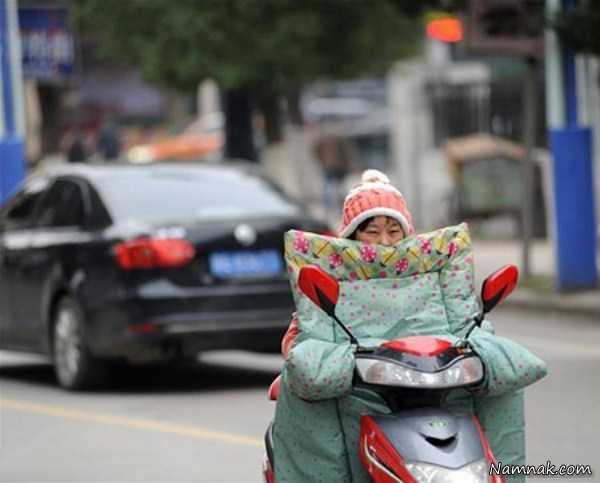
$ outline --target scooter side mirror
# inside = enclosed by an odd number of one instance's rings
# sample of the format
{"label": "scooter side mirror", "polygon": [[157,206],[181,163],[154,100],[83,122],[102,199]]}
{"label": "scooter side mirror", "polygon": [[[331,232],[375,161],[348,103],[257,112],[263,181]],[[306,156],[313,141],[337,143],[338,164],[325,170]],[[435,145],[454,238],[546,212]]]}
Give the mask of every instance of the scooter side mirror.
{"label": "scooter side mirror", "polygon": [[306,265],[300,269],[298,283],[300,290],[313,302],[331,317],[334,317],[335,308],[337,304],[339,296],[339,285],[337,280],[317,266],[313,265]]}
{"label": "scooter side mirror", "polygon": [[483,283],[481,297],[483,304],[483,312],[487,313],[509,296],[515,287],[518,281],[519,273],[518,268],[514,265],[506,265],[487,277]]}

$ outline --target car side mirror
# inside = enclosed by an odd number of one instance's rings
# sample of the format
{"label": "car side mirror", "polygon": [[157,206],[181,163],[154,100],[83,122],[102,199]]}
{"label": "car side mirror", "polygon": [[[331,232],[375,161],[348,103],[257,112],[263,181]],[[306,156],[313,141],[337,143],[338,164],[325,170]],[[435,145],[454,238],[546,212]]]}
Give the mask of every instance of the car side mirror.
{"label": "car side mirror", "polygon": [[514,289],[518,281],[519,273],[518,268],[514,265],[506,265],[487,277],[483,283],[482,288],[481,297],[483,305],[483,310],[484,314],[490,312],[496,306],[506,299]]}
{"label": "car side mirror", "polygon": [[313,265],[306,265],[301,268],[299,274],[298,284],[301,291],[305,295],[314,303],[331,317],[334,317],[335,308],[337,304],[339,296],[339,285],[336,279],[317,266]]}

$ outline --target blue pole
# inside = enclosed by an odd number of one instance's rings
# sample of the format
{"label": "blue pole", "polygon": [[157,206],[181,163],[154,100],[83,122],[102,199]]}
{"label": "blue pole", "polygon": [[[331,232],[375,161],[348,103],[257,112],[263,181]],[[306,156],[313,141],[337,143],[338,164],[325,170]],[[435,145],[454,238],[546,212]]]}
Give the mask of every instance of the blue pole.
{"label": "blue pole", "polygon": [[4,112],[4,124],[5,134],[11,135],[15,133],[16,129],[14,111],[14,104],[12,92],[12,81],[10,51],[10,42],[8,28],[8,14],[6,6],[6,0],[0,0],[0,33],[1,57],[2,89]]}
{"label": "blue pole", "polygon": [[[571,49],[567,48],[563,48],[563,66],[564,92],[566,111],[566,117],[565,121],[567,126],[578,126],[577,98],[577,83],[576,78],[575,55]],[[563,0],[563,4],[566,11],[576,6],[577,0]]]}
{"label": "blue pole", "polygon": [[556,225],[557,285],[560,290],[570,290],[592,288],[597,285],[596,248],[596,236],[592,168],[592,142],[590,129],[574,126],[563,129],[551,129],[550,134],[550,142],[554,160],[554,181]]}
{"label": "blue pole", "polygon": [[[25,175],[24,160],[24,146],[22,134],[18,132],[15,96],[15,89],[13,71],[16,62],[21,62],[20,58],[15,58],[13,42],[19,42],[19,32],[15,30],[16,6],[15,0],[0,0],[0,70],[2,87],[1,92],[3,109],[0,113],[2,117],[0,136],[0,205],[4,202],[15,190],[22,181]],[[20,78],[17,82],[21,82]]]}
{"label": "blue pole", "polygon": [[[563,102],[565,107],[563,117],[560,121],[560,125],[551,125],[549,131],[550,145],[554,161],[554,196],[556,223],[556,241],[557,285],[560,290],[576,290],[596,287],[598,282],[598,270],[596,264],[596,225],[594,209],[594,200],[592,168],[593,151],[591,129],[579,125],[577,105],[577,96],[586,94],[577,92],[577,74],[574,52],[566,48],[562,48],[562,71],[564,82]],[[563,0],[563,6],[567,9],[575,6],[576,0]]]}

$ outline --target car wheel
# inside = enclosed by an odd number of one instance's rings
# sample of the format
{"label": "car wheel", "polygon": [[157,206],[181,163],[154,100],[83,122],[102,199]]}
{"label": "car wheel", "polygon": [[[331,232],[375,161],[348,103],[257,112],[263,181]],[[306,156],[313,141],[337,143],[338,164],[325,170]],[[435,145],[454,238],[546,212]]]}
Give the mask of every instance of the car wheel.
{"label": "car wheel", "polygon": [[53,358],[55,374],[60,385],[64,388],[70,390],[78,390],[93,387],[101,381],[103,374],[103,366],[100,361],[92,356],[87,347],[85,337],[83,312],[77,303],[68,296],[60,301],[55,314],[53,337]]}

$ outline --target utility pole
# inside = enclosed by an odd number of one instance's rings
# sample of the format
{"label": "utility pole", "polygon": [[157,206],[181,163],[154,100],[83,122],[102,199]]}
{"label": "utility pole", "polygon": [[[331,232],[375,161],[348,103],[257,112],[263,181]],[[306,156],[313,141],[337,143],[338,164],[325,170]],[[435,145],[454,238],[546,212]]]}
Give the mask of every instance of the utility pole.
{"label": "utility pole", "polygon": [[19,38],[16,0],[0,0],[0,204],[9,197],[24,177],[24,143],[25,129],[22,88],[23,84],[21,69],[20,38]]}
{"label": "utility pole", "polygon": [[521,212],[522,218],[522,271],[525,278],[531,276],[530,250],[530,246],[532,238],[533,212],[532,192],[533,186],[534,164],[533,154],[536,138],[537,105],[536,92],[537,69],[538,61],[533,57],[525,57],[526,69],[524,88],[524,135],[523,142],[525,149],[525,155],[522,164],[522,207]]}

